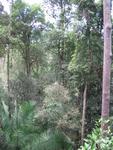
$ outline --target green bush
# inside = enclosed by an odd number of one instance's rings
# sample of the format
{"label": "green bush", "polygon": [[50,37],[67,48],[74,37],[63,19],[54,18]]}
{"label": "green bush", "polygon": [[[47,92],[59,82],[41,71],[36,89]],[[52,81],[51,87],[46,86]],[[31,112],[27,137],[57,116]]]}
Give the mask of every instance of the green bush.
{"label": "green bush", "polygon": [[102,134],[101,127],[100,129],[97,125],[95,129],[93,129],[92,133],[87,136],[87,139],[84,140],[84,145],[79,148],[79,150],[113,150],[113,135],[110,130],[110,127],[108,131],[108,132],[104,137]]}

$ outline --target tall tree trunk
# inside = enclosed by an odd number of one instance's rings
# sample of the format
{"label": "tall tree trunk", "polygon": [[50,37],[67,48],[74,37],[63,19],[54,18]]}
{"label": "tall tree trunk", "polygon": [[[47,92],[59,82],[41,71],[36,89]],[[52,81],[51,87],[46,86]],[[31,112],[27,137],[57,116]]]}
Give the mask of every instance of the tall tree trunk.
{"label": "tall tree trunk", "polygon": [[60,42],[60,46],[59,55],[60,53],[59,57],[59,61],[60,75],[60,81],[64,86],[65,84],[65,79],[64,64],[64,60],[65,46],[65,41],[64,37],[65,33],[65,3],[64,5],[63,0],[60,0],[60,10],[61,8],[60,12],[61,10],[60,15],[60,24],[59,28],[61,31],[63,36]]}
{"label": "tall tree trunk", "polygon": [[83,98],[83,107],[82,118],[82,122],[81,135],[81,142],[83,146],[84,135],[85,127],[85,120],[86,112],[86,108],[87,94],[87,82],[84,89]]}
{"label": "tall tree trunk", "polygon": [[7,47],[7,83],[8,97],[8,104],[9,114],[9,118],[11,118],[11,104],[12,106],[11,102],[10,91],[10,84],[9,86],[10,78],[10,53],[11,45],[10,40],[11,34],[11,30],[12,20],[11,22],[12,16],[12,10],[13,0],[11,0],[10,2],[9,0],[10,6],[9,5],[10,9],[10,13],[9,20],[9,25],[8,29],[9,29],[8,37],[9,39]]}
{"label": "tall tree trunk", "polygon": [[7,83],[8,97],[8,108],[9,114],[9,118],[11,118],[11,103],[10,90],[9,81],[10,83],[10,49],[8,45],[7,54]]}
{"label": "tall tree trunk", "polygon": [[[104,120],[108,119],[109,115],[110,95],[110,86],[111,70],[111,58],[112,54],[111,45],[111,34],[112,30],[111,32],[112,27],[111,22],[111,17],[110,4],[110,0],[103,0],[103,5],[104,21],[104,52],[103,73],[103,84],[102,89],[103,87],[102,92],[102,109],[101,116],[103,120]],[[107,124],[104,123],[104,121],[102,121],[102,128],[103,132],[107,130],[108,128]]]}

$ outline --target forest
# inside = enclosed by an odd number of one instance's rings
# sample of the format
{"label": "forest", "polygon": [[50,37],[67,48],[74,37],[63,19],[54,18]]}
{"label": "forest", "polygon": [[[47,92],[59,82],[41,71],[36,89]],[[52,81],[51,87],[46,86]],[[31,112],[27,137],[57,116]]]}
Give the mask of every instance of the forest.
{"label": "forest", "polygon": [[35,3],[31,4],[27,3],[26,0],[7,0],[8,10],[5,9],[4,0],[0,0],[0,150],[113,150],[113,84],[112,45],[112,0],[42,0],[42,4]]}

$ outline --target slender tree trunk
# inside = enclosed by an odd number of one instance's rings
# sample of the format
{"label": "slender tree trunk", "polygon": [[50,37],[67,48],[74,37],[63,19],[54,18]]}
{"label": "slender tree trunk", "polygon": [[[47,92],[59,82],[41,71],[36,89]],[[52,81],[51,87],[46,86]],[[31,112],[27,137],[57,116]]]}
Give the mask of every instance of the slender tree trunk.
{"label": "slender tree trunk", "polygon": [[11,118],[11,103],[10,90],[9,81],[10,83],[10,50],[8,45],[7,54],[7,83],[8,97],[8,108],[9,114],[9,118]]}
{"label": "slender tree trunk", "polygon": [[26,74],[29,78],[31,74],[31,64],[30,51],[30,37],[31,33],[26,33],[25,31],[24,36],[25,40],[24,38],[25,42],[25,62],[26,70]]}
{"label": "slender tree trunk", "polygon": [[83,107],[82,118],[82,122],[81,135],[81,142],[83,146],[84,135],[85,127],[85,121],[86,113],[86,109],[87,95],[87,84],[86,84],[84,89],[83,100]]}
{"label": "slender tree trunk", "polygon": [[[112,54],[111,45],[111,34],[112,30],[111,32],[112,27],[111,22],[111,17],[110,4],[110,0],[103,0],[103,5],[104,21],[104,52],[103,73],[103,84],[102,89],[103,87],[102,92],[102,109],[101,116],[103,120],[104,120],[108,119],[109,115],[110,95],[110,87],[111,71],[111,58]],[[107,124],[104,123],[104,121],[102,121],[102,128],[103,132],[107,130],[108,128]]]}
{"label": "slender tree trunk", "polygon": [[9,47],[8,45],[7,52],[7,86],[8,94],[10,89],[9,86],[9,76],[10,68],[9,70],[10,64],[10,52]]}
{"label": "slender tree trunk", "polygon": [[60,26],[59,27],[62,33],[63,37],[60,42],[60,51],[59,55],[60,53],[59,57],[59,61],[60,75],[60,81],[64,86],[65,84],[65,79],[64,64],[64,60],[65,46],[65,41],[64,37],[65,33],[65,3],[64,5],[63,0],[60,0],[60,7],[61,11],[60,16]]}
{"label": "slender tree trunk", "polygon": [[28,77],[31,75],[31,70],[30,57],[30,51],[29,46],[26,50],[26,73]]}
{"label": "slender tree trunk", "polygon": [[9,0],[10,6],[10,10],[9,23],[9,28],[8,26],[9,31],[8,35],[9,41],[7,42],[9,42],[7,46],[7,83],[8,97],[9,98],[8,101],[8,106],[9,108],[8,107],[9,111],[9,118],[11,118],[11,104],[12,106],[11,102],[10,91],[10,84],[9,86],[10,78],[10,53],[11,45],[10,41],[11,33],[11,28],[12,20],[11,22],[12,16],[12,10],[13,0],[11,0],[10,2]]}

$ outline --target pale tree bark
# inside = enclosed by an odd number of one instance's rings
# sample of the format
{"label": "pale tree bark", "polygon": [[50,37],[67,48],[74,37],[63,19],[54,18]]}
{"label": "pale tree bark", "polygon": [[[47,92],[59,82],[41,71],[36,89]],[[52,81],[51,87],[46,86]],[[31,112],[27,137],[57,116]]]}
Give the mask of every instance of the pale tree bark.
{"label": "pale tree bark", "polygon": [[82,117],[82,121],[81,134],[81,144],[83,145],[84,136],[85,128],[85,121],[86,113],[86,109],[87,95],[87,82],[84,89],[83,98],[83,106]]}
{"label": "pale tree bark", "polygon": [[[103,0],[103,5],[104,21],[104,52],[103,69],[103,77],[102,94],[102,109],[101,116],[102,120],[105,120],[109,118],[109,114],[110,100],[110,87],[111,71],[111,58],[112,54],[111,45],[111,33],[112,31],[111,18],[110,1],[111,0]],[[102,121],[102,128],[103,132],[107,130],[108,128],[107,124]]]}

